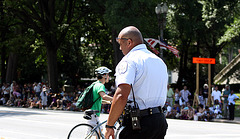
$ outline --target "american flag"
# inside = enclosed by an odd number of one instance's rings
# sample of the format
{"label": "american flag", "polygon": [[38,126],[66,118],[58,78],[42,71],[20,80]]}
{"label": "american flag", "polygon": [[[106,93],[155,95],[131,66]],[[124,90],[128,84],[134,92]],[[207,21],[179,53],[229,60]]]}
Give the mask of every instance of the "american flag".
{"label": "american flag", "polygon": [[177,57],[179,57],[178,53],[180,52],[174,47],[167,44],[166,42],[157,40],[158,39],[148,38],[144,38],[144,40],[148,43],[151,50],[154,50],[152,51],[156,54],[159,54],[159,50],[158,52],[154,47],[155,47],[157,43],[158,44],[160,45],[160,49],[168,49]]}

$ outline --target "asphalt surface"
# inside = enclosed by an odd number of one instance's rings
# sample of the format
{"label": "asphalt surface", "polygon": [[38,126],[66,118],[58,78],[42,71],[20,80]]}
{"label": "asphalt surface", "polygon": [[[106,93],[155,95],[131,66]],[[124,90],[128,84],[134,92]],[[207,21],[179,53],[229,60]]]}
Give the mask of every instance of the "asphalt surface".
{"label": "asphalt surface", "polygon": [[[24,108],[20,108],[6,107],[0,106],[0,139],[55,139],[66,139],[69,132],[76,124],[87,122],[83,118],[83,112],[77,112],[54,110],[44,110]],[[236,118],[236,120],[229,123],[227,120],[212,122],[192,121],[182,120],[167,119],[169,127],[165,139],[236,139],[240,139],[240,124],[237,122],[239,118]],[[108,114],[101,114],[100,120],[102,121],[107,120]]]}

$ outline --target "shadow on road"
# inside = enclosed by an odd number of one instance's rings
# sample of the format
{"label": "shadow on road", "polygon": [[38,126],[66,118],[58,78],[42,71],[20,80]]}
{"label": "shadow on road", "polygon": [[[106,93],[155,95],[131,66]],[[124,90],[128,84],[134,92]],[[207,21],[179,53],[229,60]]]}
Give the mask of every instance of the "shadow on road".
{"label": "shadow on road", "polygon": [[8,116],[6,117],[13,116],[19,116],[17,115],[21,116],[26,115],[24,116],[31,115],[46,115],[44,113],[40,113],[28,111],[27,112],[25,111],[26,112],[18,111],[21,109],[17,110],[1,110],[0,108],[0,117]]}

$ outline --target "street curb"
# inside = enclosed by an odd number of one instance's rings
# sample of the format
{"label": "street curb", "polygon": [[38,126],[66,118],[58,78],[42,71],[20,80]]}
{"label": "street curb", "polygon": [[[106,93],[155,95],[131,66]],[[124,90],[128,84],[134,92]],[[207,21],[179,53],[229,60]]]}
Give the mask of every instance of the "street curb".
{"label": "street curb", "polygon": [[[234,120],[220,119],[213,119],[213,122],[228,123],[235,124],[240,124],[240,121]],[[238,117],[237,117],[238,119],[240,118]],[[235,118],[236,118],[236,117],[235,116]]]}

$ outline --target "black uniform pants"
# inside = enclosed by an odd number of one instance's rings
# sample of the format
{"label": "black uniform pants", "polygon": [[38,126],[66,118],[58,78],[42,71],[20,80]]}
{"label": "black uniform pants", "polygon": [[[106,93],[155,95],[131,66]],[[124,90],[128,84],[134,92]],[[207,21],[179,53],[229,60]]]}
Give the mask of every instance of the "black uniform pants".
{"label": "black uniform pants", "polygon": [[163,113],[159,113],[157,114],[156,114],[145,116],[140,119],[141,130],[137,131],[132,130],[132,128],[131,123],[128,122],[126,126],[121,132],[119,138],[122,139],[164,139],[164,137],[166,134],[166,133],[168,126],[166,119]]}
{"label": "black uniform pants", "polygon": [[234,120],[234,117],[235,105],[231,103],[229,106],[229,120]]}

